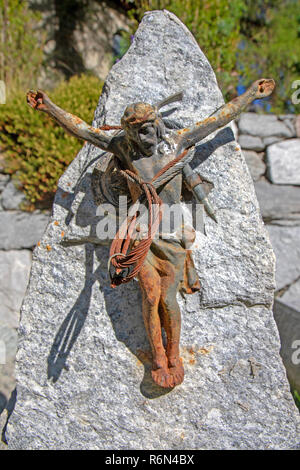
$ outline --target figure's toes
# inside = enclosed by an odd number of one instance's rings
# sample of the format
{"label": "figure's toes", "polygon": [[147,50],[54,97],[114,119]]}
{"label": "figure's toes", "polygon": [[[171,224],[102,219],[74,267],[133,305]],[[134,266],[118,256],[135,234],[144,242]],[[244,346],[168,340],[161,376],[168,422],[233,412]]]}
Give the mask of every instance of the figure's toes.
{"label": "figure's toes", "polygon": [[174,381],[174,385],[180,385],[183,381],[184,377],[184,373],[176,373],[173,375]]}
{"label": "figure's toes", "polygon": [[172,376],[174,381],[174,386],[178,385],[182,383],[184,378],[184,370],[181,359],[179,359],[176,365],[171,367],[169,367],[169,372]]}
{"label": "figure's toes", "polygon": [[174,381],[174,377],[169,373],[168,369],[164,369],[160,368],[161,369],[152,370],[151,374],[153,379],[156,384],[164,388],[173,388],[175,385]]}
{"label": "figure's toes", "polygon": [[175,385],[174,378],[169,372],[165,377],[165,385],[166,383],[165,387],[168,388],[174,388]]}

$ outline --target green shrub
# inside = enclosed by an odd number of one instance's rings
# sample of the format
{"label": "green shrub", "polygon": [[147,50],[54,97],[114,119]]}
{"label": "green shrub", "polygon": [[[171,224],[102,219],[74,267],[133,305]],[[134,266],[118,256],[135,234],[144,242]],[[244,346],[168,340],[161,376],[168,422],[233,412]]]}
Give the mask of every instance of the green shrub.
{"label": "green shrub", "polygon": [[300,412],[300,395],[295,389],[293,392],[294,399],[296,404],[299,409]]}
{"label": "green shrub", "polygon": [[146,10],[167,9],[179,17],[194,35],[198,43],[210,62],[215,72],[220,87],[227,101],[235,97],[237,84],[248,88],[251,82],[261,77],[270,77],[276,80],[277,86],[275,92],[266,100],[271,106],[267,110],[276,113],[294,112],[299,113],[300,105],[292,104],[293,83],[299,79],[300,69],[300,2],[296,0],[237,0],[230,2],[222,0],[136,0],[125,4],[133,5],[128,14],[135,22],[131,32],[133,33]]}
{"label": "green shrub", "polygon": [[[59,178],[82,146],[82,142],[67,134],[62,128],[46,115],[31,109],[27,104],[24,93],[17,93],[9,100],[7,104],[0,107],[0,146],[5,153],[7,165],[5,171],[14,175],[25,194],[29,203],[36,205],[44,205],[52,201]],[[92,120],[102,87],[102,82],[95,76],[83,75],[73,77],[67,82],[60,84],[49,96],[60,107],[79,116],[89,124]]]}
{"label": "green shrub", "polygon": [[17,0],[0,0],[0,80],[4,81],[6,85],[6,94],[9,96],[19,89],[26,90],[28,86],[35,84],[40,73],[43,59],[43,49],[45,45],[46,37],[46,32],[41,30],[39,23],[41,19],[41,14],[31,10],[28,2]]}
{"label": "green shrub", "polygon": [[166,9],[174,13],[188,28],[192,33],[213,67],[217,77],[220,86],[227,99],[231,99],[231,94],[235,92],[235,88],[238,82],[238,74],[236,73],[237,61],[237,51],[238,45],[241,39],[240,30],[240,22],[246,9],[245,0],[235,0],[233,3],[226,0],[211,0],[207,1],[193,0],[136,0],[134,3],[135,7],[129,11],[129,15],[137,20],[135,27],[137,27],[146,10]]}

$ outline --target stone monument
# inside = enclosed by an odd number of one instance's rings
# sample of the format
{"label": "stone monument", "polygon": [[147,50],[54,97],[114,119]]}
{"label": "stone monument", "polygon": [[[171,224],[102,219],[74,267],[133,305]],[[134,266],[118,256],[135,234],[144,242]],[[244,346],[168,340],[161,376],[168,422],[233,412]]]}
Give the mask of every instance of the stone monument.
{"label": "stone monument", "polygon": [[[151,356],[142,318],[140,291],[135,280],[112,291],[107,274],[108,248],[100,244],[96,235],[99,213],[91,188],[92,172],[104,152],[86,143],[60,180],[51,218],[45,233],[34,252],[30,284],[22,307],[16,368],[17,384],[16,404],[6,426],[5,434],[10,449],[288,449],[299,445],[299,415],[290,393],[285,371],[279,355],[280,343],[272,312],[274,284],[274,255],[261,218],[250,175],[230,127],[226,126],[197,144],[192,166],[214,184],[210,197],[217,214],[218,224],[205,216],[205,235],[199,234],[194,259],[201,285],[200,293],[179,299],[182,315],[181,355],[185,366],[185,379],[182,385],[171,389],[159,387],[151,378]],[[187,28],[169,11],[155,11],[145,14],[128,53],[112,69],[106,81],[92,125],[96,128],[108,123],[118,123],[128,103],[140,101],[154,103],[179,90],[185,91],[182,104],[170,104],[165,114],[182,129],[213,114],[224,103],[212,69]]]}

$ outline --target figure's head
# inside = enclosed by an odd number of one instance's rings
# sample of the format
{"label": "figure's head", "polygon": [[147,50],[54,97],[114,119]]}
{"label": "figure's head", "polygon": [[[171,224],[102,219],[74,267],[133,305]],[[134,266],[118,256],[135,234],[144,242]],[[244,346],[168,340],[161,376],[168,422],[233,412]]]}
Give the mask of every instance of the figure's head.
{"label": "figure's head", "polygon": [[124,129],[129,140],[135,143],[145,155],[150,155],[154,153],[158,143],[161,141],[164,133],[164,125],[161,116],[154,107],[147,103],[138,102],[127,106],[121,120],[122,128]]}

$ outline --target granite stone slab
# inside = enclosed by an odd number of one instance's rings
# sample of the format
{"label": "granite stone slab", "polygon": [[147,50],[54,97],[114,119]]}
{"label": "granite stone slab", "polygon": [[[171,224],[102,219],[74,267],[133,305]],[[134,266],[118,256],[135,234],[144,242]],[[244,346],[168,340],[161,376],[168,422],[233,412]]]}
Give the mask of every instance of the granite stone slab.
{"label": "granite stone slab", "polygon": [[300,225],[300,188],[296,186],[270,184],[267,180],[255,182],[255,189],[263,219],[268,223],[272,223],[277,224],[282,223],[285,225]]}
{"label": "granite stone slab", "polygon": [[262,138],[271,136],[274,137],[289,138],[294,137],[294,132],[290,129],[289,125],[286,125],[285,121],[278,120],[277,116],[268,114],[264,115],[259,114],[255,113],[250,113],[244,112],[241,116],[239,120],[239,129],[242,134],[248,134],[253,136]]}
{"label": "granite stone slab", "polygon": [[15,250],[34,247],[40,239],[47,225],[49,218],[49,214],[38,211],[31,213],[21,211],[0,211],[0,250]]}
{"label": "granite stone slab", "polygon": [[279,290],[288,286],[296,281],[300,276],[300,246],[299,242],[300,238],[300,226],[293,226],[289,227],[283,226],[268,225],[267,227],[276,257],[276,290]]}
{"label": "granite stone slab", "polygon": [[289,139],[269,146],[266,153],[268,170],[268,176],[271,182],[275,184],[288,185],[300,185],[300,139]]}
{"label": "granite stone slab", "polygon": [[[90,145],[85,145],[60,179],[51,220],[39,246],[35,249],[29,288],[22,307],[17,364],[17,403],[7,425],[6,436],[10,449],[281,449],[294,448],[299,442],[299,414],[290,393],[285,371],[279,355],[279,338],[272,312],[274,285],[274,256],[267,232],[262,222],[251,177],[229,126],[212,135],[198,145],[193,166],[215,184],[210,196],[218,218],[218,224],[206,218],[206,237],[202,236],[195,252],[195,261],[202,286],[201,293],[180,300],[183,318],[181,352],[185,366],[185,382],[171,391],[155,386],[150,376],[150,350],[142,319],[140,291],[135,281],[114,290],[110,288],[107,273],[108,248],[91,243],[62,244],[62,234],[74,220],[73,232],[83,227],[91,233],[97,223],[95,203],[89,199],[90,175],[94,165],[103,153]],[[179,90],[184,90],[183,103],[169,108],[172,118],[183,128],[207,117],[224,102],[212,68],[189,31],[174,15],[166,11],[154,11],[144,16],[129,51],[109,72],[92,125],[118,124],[127,103],[142,101],[154,103]]]}

